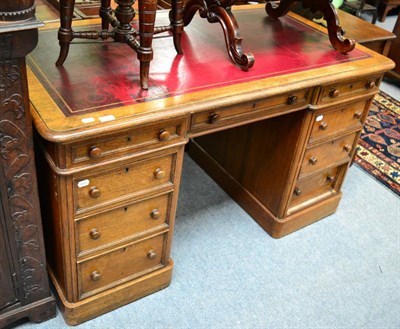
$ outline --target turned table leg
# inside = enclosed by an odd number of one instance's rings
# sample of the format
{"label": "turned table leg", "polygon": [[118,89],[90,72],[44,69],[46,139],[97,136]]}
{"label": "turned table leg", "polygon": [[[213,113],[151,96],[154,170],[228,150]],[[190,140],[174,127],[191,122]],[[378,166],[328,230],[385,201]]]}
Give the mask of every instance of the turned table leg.
{"label": "turned table leg", "polygon": [[171,25],[172,25],[173,40],[175,49],[178,54],[183,54],[183,51],[181,45],[181,36],[183,31],[184,25],[182,17],[183,13],[183,0],[172,0],[170,16]]}
{"label": "turned table leg", "polygon": [[157,0],[139,0],[139,25],[140,45],[137,51],[137,56],[140,63],[140,77],[141,85],[142,89],[148,89],[149,70],[150,62],[153,58],[153,54],[152,43],[153,38],[155,21],[157,6]]}
{"label": "turned table leg", "polygon": [[58,58],[56,62],[56,66],[61,66],[64,62],[68,54],[70,42],[73,40],[72,21],[75,3],[75,0],[60,0],[60,27],[58,33],[58,38],[60,46],[60,53]]}
{"label": "turned table leg", "polygon": [[99,9],[99,14],[101,18],[102,26],[102,30],[108,30],[109,26],[109,21],[110,21],[109,17],[112,13],[111,4],[111,0],[101,0],[100,11]]}
{"label": "turned table leg", "polygon": [[[134,0],[115,0],[117,6],[114,12],[111,7],[111,0],[101,0],[101,4],[99,14],[102,20],[102,31],[72,31],[72,21],[74,10],[75,0],[60,0],[60,25],[58,36],[60,47],[60,54],[56,63],[57,66],[63,65],[67,57],[71,41],[75,38],[90,39],[103,39],[112,38],[117,42],[128,44],[131,48],[137,52],[137,57],[140,63],[140,84],[142,89],[148,89],[149,79],[149,69],[150,63],[153,58],[152,42],[155,31],[155,21],[157,6],[157,0],[139,0],[139,32],[132,27],[131,23],[135,16],[135,12],[133,8]],[[170,15],[171,25],[157,28],[158,33],[172,30],[174,45],[178,54],[182,54],[181,41],[181,35],[183,31],[182,8],[183,4],[183,0],[173,0]],[[109,24],[113,29],[109,31]]]}

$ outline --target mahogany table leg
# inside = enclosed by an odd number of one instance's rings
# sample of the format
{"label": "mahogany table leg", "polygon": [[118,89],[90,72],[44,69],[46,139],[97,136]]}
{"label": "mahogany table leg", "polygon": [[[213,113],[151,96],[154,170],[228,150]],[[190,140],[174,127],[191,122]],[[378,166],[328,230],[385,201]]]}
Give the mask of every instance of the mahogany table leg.
{"label": "mahogany table leg", "polygon": [[234,64],[243,70],[246,70],[250,68],[254,65],[254,56],[250,53],[243,53],[241,45],[242,40],[237,22],[229,7],[236,1],[222,1],[212,0],[208,1],[198,0],[189,0],[186,4],[183,11],[183,17],[184,25],[187,26],[191,21],[198,9],[201,18],[207,18],[208,22],[212,23],[219,22],[223,29],[227,50],[230,57]]}
{"label": "mahogany table leg", "polygon": [[108,30],[109,26],[109,18],[108,18],[112,13],[111,4],[111,0],[101,0],[100,11],[99,9],[99,14],[101,18],[101,23],[103,31],[104,30]]}
{"label": "mahogany table leg", "polygon": [[172,3],[170,15],[170,19],[172,27],[173,39],[175,49],[178,54],[183,54],[183,51],[181,45],[181,36],[183,31],[184,25],[182,17],[183,4],[183,0],[172,0]]}
{"label": "mahogany table leg", "polygon": [[[337,13],[335,8],[333,5],[331,0],[302,0],[301,2],[304,8],[309,8],[313,12],[319,11],[323,13],[324,17],[327,22],[328,28],[328,33],[330,41],[334,49],[342,53],[347,53],[354,49],[355,45],[355,41],[350,39],[344,39],[342,36],[342,29],[340,25]],[[268,15],[274,18],[280,17],[284,15],[289,11],[289,6],[298,0],[280,0],[278,7],[273,7],[268,1],[266,4],[266,11]]]}
{"label": "mahogany table leg", "polygon": [[64,62],[68,54],[70,42],[74,39],[72,28],[71,29],[74,9],[75,4],[75,0],[60,0],[60,27],[58,33],[58,38],[60,46],[60,53],[58,58],[56,62],[56,66],[61,66]]}
{"label": "mahogany table leg", "polygon": [[140,46],[137,50],[137,56],[140,63],[140,73],[141,89],[148,89],[148,85],[149,71],[150,62],[153,58],[153,54],[152,43],[153,38],[155,21],[157,6],[157,0],[139,0],[139,24]]}

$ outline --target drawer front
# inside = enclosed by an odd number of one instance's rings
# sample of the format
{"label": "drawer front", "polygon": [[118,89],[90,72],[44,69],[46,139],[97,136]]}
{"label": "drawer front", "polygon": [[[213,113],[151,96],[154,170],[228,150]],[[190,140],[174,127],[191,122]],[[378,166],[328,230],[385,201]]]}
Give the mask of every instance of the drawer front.
{"label": "drawer front", "polygon": [[275,110],[281,110],[285,109],[298,108],[303,105],[308,104],[307,99],[310,92],[309,90],[302,90],[282,95],[261,100],[233,105],[230,107],[196,113],[192,115],[190,132],[193,133],[210,129],[223,125],[233,124],[238,121],[250,120],[253,118],[261,117],[269,114],[273,114]]}
{"label": "drawer front", "polygon": [[153,229],[167,227],[168,223],[170,193],[116,208],[87,218],[81,219],[76,222],[77,238],[77,248],[78,256],[86,253],[91,250],[105,247],[122,241],[141,233],[145,233]]}
{"label": "drawer front", "polygon": [[128,280],[142,275],[150,271],[160,268],[162,265],[161,261],[164,250],[164,241],[167,235],[163,234],[158,236],[125,246],[113,251],[95,258],[78,263],[78,270],[79,290],[81,298],[85,297],[91,292],[102,288],[106,289],[121,283],[121,280]]}
{"label": "drawer front", "polygon": [[181,143],[185,143],[185,126],[184,122],[176,121],[151,126],[124,132],[120,134],[102,138],[97,138],[84,143],[75,144],[71,146],[71,160],[72,164],[94,163],[128,153],[137,152],[141,150],[154,149],[166,146],[175,145]]}
{"label": "drawer front", "polygon": [[364,101],[344,105],[339,108],[329,111],[318,111],[315,115],[309,142],[311,143],[338,135],[347,131],[361,130],[365,117],[367,114],[367,103]]}
{"label": "drawer front", "polygon": [[331,167],[334,165],[342,164],[351,160],[350,155],[352,152],[355,143],[356,133],[353,133],[319,145],[311,148],[307,149],[305,156],[302,163],[300,174],[300,178],[304,176],[323,169],[327,167]]}
{"label": "drawer front", "polygon": [[298,180],[294,189],[292,198],[290,202],[289,208],[296,206],[305,202],[315,203],[328,196],[334,193],[334,189],[338,181],[339,173],[340,171],[338,166],[334,168],[327,169],[317,174],[308,177],[304,179],[300,179]]}
{"label": "drawer front", "polygon": [[169,183],[173,183],[172,167],[176,157],[174,154],[169,155],[137,162],[113,168],[103,172],[99,172],[90,176],[81,176],[73,180],[74,188],[75,211],[80,212],[88,208],[95,207],[113,200],[120,199],[128,199],[132,194],[141,190],[155,188],[160,185]]}
{"label": "drawer front", "polygon": [[368,92],[378,92],[379,80],[381,79],[378,77],[364,77],[357,81],[353,81],[337,84],[337,83],[325,86],[322,89],[320,100],[319,104],[324,104],[331,103],[339,101],[353,97],[362,95]]}

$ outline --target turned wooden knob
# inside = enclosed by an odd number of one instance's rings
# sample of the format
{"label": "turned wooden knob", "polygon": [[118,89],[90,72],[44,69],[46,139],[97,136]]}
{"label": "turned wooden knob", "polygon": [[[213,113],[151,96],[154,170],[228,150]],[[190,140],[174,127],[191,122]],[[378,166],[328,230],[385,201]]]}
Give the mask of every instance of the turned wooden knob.
{"label": "turned wooden knob", "polygon": [[166,173],[161,168],[157,168],[154,173],[154,177],[157,179],[161,179],[165,177]]}
{"label": "turned wooden knob", "polygon": [[354,113],[354,118],[359,119],[361,118],[362,114],[362,112],[358,111]]}
{"label": "turned wooden knob", "polygon": [[93,271],[90,275],[90,276],[93,282],[94,281],[99,281],[101,278],[101,274],[97,271]]}
{"label": "turned wooden knob", "polygon": [[371,89],[375,87],[375,82],[373,81],[369,81],[366,83],[366,87],[367,89]]}
{"label": "turned wooden knob", "polygon": [[319,126],[319,129],[324,131],[327,130],[328,126],[329,125],[325,122],[321,122]]}
{"label": "turned wooden knob", "polygon": [[293,105],[297,103],[298,99],[298,97],[294,95],[290,95],[288,98],[287,103],[289,105]]}
{"label": "turned wooden knob", "polygon": [[96,228],[93,228],[89,233],[89,234],[91,238],[91,239],[95,240],[99,239],[101,235],[100,231]]}
{"label": "turned wooden knob", "polygon": [[335,177],[331,175],[330,175],[326,177],[327,182],[328,182],[330,183],[334,181]]}
{"label": "turned wooden knob", "polygon": [[332,89],[329,94],[331,98],[336,98],[338,97],[340,93],[338,89]]}
{"label": "turned wooden knob", "polygon": [[99,189],[96,187],[92,187],[89,192],[89,195],[93,198],[97,198],[101,196],[101,193],[100,189]]}
{"label": "turned wooden knob", "polygon": [[313,158],[312,156],[309,160],[309,162],[311,165],[315,165],[318,161],[318,159],[317,158],[313,156]]}
{"label": "turned wooden knob", "polygon": [[216,113],[211,113],[209,116],[209,123],[211,123],[211,124],[216,122],[220,119],[220,115]]}
{"label": "turned wooden knob", "polygon": [[165,141],[169,140],[170,136],[170,132],[166,130],[165,131],[164,129],[159,132],[158,137],[160,141]]}
{"label": "turned wooden knob", "polygon": [[150,217],[155,220],[159,219],[160,217],[160,213],[158,209],[153,209],[150,214]]}
{"label": "turned wooden knob", "polygon": [[347,152],[350,152],[352,148],[353,147],[349,144],[345,144],[347,145],[344,145],[343,150]]}
{"label": "turned wooden knob", "polygon": [[301,195],[302,192],[300,188],[296,187],[294,191],[294,194],[297,196]]}
{"label": "turned wooden knob", "polygon": [[157,255],[155,251],[153,250],[151,250],[147,253],[147,257],[152,260],[156,258]]}
{"label": "turned wooden knob", "polygon": [[89,156],[92,158],[97,158],[101,156],[102,152],[101,148],[100,148],[96,146],[92,146],[89,150]]}

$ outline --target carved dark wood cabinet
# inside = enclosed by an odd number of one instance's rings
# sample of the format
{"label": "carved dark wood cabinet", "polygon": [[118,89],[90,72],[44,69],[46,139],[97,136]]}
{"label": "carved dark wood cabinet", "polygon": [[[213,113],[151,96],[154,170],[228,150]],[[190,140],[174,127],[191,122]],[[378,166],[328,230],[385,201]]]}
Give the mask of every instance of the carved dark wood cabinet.
{"label": "carved dark wood cabinet", "polygon": [[50,292],[46,267],[40,212],[38,199],[32,136],[32,127],[30,114],[25,62],[25,56],[35,48],[37,43],[37,28],[42,24],[35,18],[34,0],[9,1],[0,1],[0,161],[0,329],[15,321],[26,317],[35,322],[41,322],[55,315],[55,302]]}

